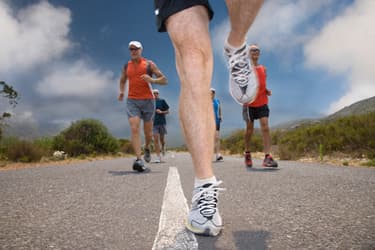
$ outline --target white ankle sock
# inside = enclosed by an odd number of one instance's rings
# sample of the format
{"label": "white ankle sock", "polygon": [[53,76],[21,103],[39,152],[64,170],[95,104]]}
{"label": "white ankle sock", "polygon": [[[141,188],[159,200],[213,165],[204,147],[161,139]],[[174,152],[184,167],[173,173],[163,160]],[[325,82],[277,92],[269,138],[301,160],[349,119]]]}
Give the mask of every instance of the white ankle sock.
{"label": "white ankle sock", "polygon": [[215,176],[212,177],[203,179],[201,179],[195,178],[194,184],[194,188],[205,185],[205,184],[210,183],[215,183],[217,180]]}
{"label": "white ankle sock", "polygon": [[244,43],[240,46],[239,47],[235,47],[229,44],[227,39],[225,42],[225,43],[224,47],[232,52],[238,50],[247,44],[246,43],[246,42]]}

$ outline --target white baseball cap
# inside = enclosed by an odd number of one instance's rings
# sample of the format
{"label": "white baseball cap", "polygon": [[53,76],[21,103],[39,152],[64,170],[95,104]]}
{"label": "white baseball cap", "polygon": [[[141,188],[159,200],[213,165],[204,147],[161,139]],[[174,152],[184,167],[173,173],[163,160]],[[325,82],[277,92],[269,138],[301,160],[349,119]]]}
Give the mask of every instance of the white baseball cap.
{"label": "white baseball cap", "polygon": [[128,45],[129,49],[131,46],[135,46],[135,47],[143,49],[141,48],[143,48],[141,42],[137,41],[130,41],[129,43],[129,47]]}
{"label": "white baseball cap", "polygon": [[153,89],[153,93],[159,93],[159,90],[157,89]]}
{"label": "white baseball cap", "polygon": [[211,93],[212,92],[216,92],[215,88],[210,88]]}

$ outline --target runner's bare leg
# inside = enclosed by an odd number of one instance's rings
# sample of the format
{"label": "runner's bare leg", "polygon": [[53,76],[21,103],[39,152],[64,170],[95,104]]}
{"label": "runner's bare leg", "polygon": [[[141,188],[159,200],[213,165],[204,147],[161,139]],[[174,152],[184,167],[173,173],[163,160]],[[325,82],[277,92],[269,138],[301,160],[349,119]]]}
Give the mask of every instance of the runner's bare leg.
{"label": "runner's bare leg", "polygon": [[130,119],[129,117],[129,122],[131,129],[131,141],[133,148],[134,151],[136,155],[137,159],[141,159],[141,145],[140,126],[140,121],[141,121],[139,117],[131,117]]}
{"label": "runner's bare leg", "polygon": [[209,89],[211,82],[213,66],[213,60],[211,44],[209,32],[209,19],[207,11],[204,6],[198,5],[177,13],[169,17],[166,23],[168,33],[175,49],[177,70],[181,81],[181,86],[179,112],[182,129],[184,133],[186,143],[192,158],[196,177],[200,179],[210,178],[214,176],[212,168],[211,158],[213,154],[214,132],[214,124],[212,103]]}
{"label": "runner's bare leg", "polygon": [[226,0],[226,3],[231,24],[231,29],[227,40],[230,45],[237,48],[244,44],[246,40],[246,36],[248,31],[259,11],[264,1],[265,0]]}

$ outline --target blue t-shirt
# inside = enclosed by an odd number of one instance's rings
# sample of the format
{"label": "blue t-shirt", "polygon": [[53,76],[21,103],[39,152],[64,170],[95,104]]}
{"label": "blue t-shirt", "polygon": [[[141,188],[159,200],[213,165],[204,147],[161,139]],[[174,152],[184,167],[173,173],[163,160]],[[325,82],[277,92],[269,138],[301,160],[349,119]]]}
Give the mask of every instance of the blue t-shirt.
{"label": "blue t-shirt", "polygon": [[219,125],[221,121],[220,118],[219,109],[220,105],[220,101],[217,99],[215,98],[211,101],[213,101],[213,105],[215,120],[216,124]]}
{"label": "blue t-shirt", "polygon": [[[162,110],[160,111],[165,111],[169,110],[169,106],[165,100],[160,98],[156,98],[158,99],[155,99],[155,110],[158,109]],[[166,125],[166,123],[165,114],[159,114],[155,112],[154,119],[154,125]]]}

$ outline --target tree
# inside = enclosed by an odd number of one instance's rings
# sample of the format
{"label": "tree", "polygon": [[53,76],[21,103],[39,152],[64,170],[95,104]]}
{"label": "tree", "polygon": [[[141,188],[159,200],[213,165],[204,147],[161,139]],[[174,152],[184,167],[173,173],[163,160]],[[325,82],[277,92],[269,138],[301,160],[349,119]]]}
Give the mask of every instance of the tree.
{"label": "tree", "polygon": [[[18,95],[17,91],[14,90],[12,86],[9,85],[3,81],[0,81],[0,96],[4,98],[8,99],[9,105],[12,105],[10,106],[14,107],[17,105]],[[2,126],[4,125],[3,122],[4,119],[7,118],[11,117],[11,114],[7,112],[3,111],[3,112],[0,117],[0,140],[2,137]]]}

